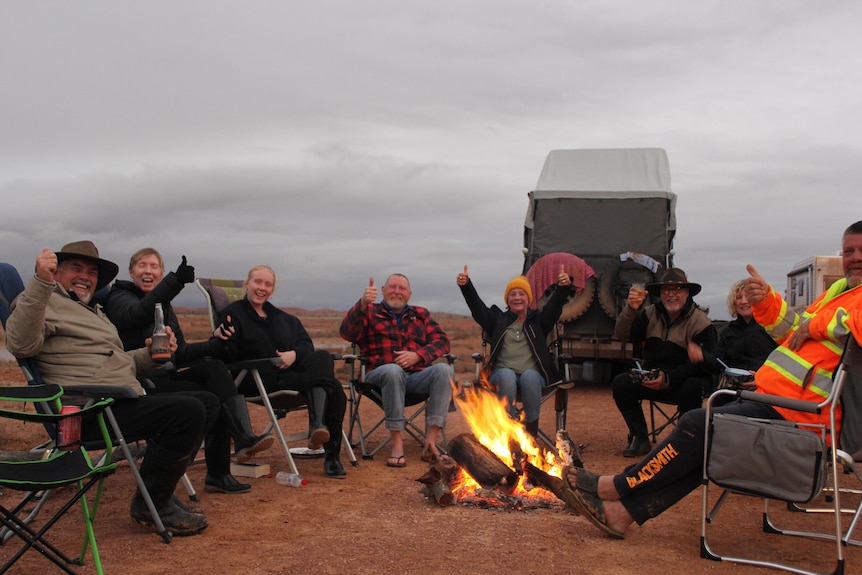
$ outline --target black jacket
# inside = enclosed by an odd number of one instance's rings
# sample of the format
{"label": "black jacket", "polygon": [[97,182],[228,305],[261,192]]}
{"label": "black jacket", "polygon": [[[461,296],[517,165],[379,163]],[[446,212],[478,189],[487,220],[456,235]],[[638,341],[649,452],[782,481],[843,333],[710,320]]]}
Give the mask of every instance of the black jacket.
{"label": "black jacket", "polygon": [[313,341],[298,318],[278,308],[269,302],[264,303],[264,307],[267,317],[262,319],[253,308],[246,297],[227,306],[221,313],[221,320],[224,324],[228,315],[237,332],[226,343],[225,361],[229,363],[239,361],[275,357],[276,352],[296,351],[295,367],[303,366],[314,351]]}
{"label": "black jacket", "polygon": [[145,340],[153,334],[155,307],[156,303],[161,303],[164,313],[166,326],[170,326],[176,337],[178,345],[175,362],[178,367],[184,366],[205,357],[220,358],[225,351],[225,345],[221,339],[212,336],[208,341],[189,343],[185,341],[179,322],[170,302],[183,289],[183,285],[177,280],[173,272],[169,272],[147,295],[131,281],[117,280],[112,287],[104,303],[104,312],[116,327],[126,350],[145,347]]}
{"label": "black jacket", "polygon": [[723,328],[720,334],[714,354],[704,353],[705,360],[711,363],[717,371],[722,371],[723,367],[716,361],[715,355],[730,367],[755,371],[761,366],[771,352],[777,347],[777,343],[771,338],[763,327],[755,319],[747,322],[742,317],[737,317]]}
{"label": "black jacket", "polygon": [[[547,336],[554,327],[571,292],[569,287],[555,286],[554,291],[541,311],[534,308],[529,309],[523,324],[523,329],[534,356],[539,365],[546,383],[550,385],[560,381],[560,376],[548,348]],[[459,286],[474,319],[483,330],[483,337],[487,338],[491,348],[486,367],[493,369],[494,361],[501,348],[501,344],[507,327],[517,320],[517,314],[507,310],[503,311],[496,305],[488,308],[481,299],[471,281],[463,286]]]}

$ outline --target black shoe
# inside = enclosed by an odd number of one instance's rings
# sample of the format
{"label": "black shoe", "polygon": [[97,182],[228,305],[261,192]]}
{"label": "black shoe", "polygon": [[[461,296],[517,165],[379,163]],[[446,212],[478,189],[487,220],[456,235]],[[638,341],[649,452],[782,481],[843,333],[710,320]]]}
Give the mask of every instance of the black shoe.
{"label": "black shoe", "polygon": [[339,459],[328,459],[324,461],[324,470],[327,477],[341,479],[345,478],[347,474],[341,463]]}
{"label": "black shoe", "polygon": [[186,504],[175,495],[172,495],[172,500],[173,504],[188,513],[200,515],[205,515],[205,512],[203,508],[198,506]]}
{"label": "black shoe", "polygon": [[234,455],[237,462],[241,463],[245,463],[257,453],[269,449],[275,440],[271,434],[267,433],[262,435],[251,438],[249,443],[237,445],[235,440],[235,451]]}
{"label": "black shoe", "polygon": [[623,450],[623,456],[627,458],[639,458],[648,454],[652,449],[652,445],[649,439],[644,437],[634,437],[629,445]]}
{"label": "black shoe", "polygon": [[232,475],[227,474],[222,477],[217,479],[207,475],[205,479],[205,484],[204,491],[212,493],[222,493],[233,494],[244,493],[250,491],[252,485],[245,483],[241,483],[235,479]]}
{"label": "black shoe", "polygon": [[[177,536],[188,536],[197,534],[208,528],[208,520],[206,515],[186,512],[175,504],[171,498],[161,506],[157,506],[157,512],[165,528]],[[154,525],[153,519],[140,494],[136,494],[129,512],[133,520],[142,525],[150,526]]]}

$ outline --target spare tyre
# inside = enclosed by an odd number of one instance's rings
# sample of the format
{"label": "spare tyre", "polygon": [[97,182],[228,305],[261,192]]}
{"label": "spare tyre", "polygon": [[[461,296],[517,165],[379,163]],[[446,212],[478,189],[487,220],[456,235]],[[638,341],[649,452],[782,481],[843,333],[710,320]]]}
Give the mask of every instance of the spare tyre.
{"label": "spare tyre", "polygon": [[612,319],[616,319],[625,304],[631,284],[638,281],[647,284],[656,282],[656,275],[646,268],[631,259],[626,261],[612,260],[601,272],[598,279],[598,299],[601,309]]}

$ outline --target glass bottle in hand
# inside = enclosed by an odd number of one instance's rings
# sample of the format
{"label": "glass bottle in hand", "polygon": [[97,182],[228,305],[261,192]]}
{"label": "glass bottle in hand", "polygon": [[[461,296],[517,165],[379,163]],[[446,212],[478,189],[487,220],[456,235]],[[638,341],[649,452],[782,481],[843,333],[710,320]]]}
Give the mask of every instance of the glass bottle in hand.
{"label": "glass bottle in hand", "polygon": [[171,353],[170,338],[165,328],[164,315],[161,303],[157,303],[155,307],[155,325],[152,337],[151,352],[151,357],[154,362],[159,363],[167,363],[171,358]]}

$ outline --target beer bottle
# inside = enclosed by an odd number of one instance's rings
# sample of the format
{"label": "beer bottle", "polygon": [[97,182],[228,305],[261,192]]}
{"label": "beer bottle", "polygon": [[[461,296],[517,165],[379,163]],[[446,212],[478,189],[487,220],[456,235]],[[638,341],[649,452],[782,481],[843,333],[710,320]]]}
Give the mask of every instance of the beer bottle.
{"label": "beer bottle", "polygon": [[171,360],[170,338],[165,327],[164,314],[161,303],[156,303],[155,308],[155,322],[154,331],[152,336],[151,353],[152,360],[157,363],[165,363]]}

